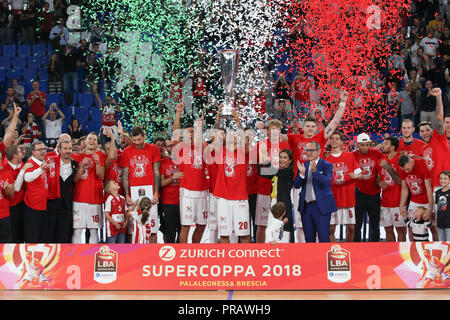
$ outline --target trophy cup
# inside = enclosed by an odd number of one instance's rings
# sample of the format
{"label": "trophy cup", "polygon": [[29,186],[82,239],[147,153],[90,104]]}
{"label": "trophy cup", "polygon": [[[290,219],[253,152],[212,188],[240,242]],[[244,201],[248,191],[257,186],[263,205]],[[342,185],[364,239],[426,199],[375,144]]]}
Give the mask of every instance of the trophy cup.
{"label": "trophy cup", "polygon": [[220,51],[221,65],[222,82],[224,87],[224,91],[225,97],[223,105],[221,117],[226,119],[232,117],[232,111],[234,108],[234,88],[236,80],[238,70],[239,56],[239,52],[235,50],[230,50],[228,49]]}

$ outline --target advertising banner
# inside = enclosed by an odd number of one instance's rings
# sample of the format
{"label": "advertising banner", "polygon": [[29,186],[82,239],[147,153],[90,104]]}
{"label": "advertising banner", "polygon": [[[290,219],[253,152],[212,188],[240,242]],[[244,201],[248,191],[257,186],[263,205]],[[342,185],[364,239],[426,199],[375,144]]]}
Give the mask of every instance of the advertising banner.
{"label": "advertising banner", "polygon": [[123,244],[0,244],[0,289],[100,290],[306,290],[450,288],[450,244],[445,242],[406,242],[402,243],[344,243],[284,244],[273,245],[269,244],[151,244],[145,245]]}

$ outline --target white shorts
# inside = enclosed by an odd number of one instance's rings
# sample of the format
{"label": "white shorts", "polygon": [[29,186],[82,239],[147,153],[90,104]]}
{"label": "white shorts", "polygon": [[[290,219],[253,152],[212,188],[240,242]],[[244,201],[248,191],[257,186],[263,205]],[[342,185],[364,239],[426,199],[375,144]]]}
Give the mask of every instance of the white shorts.
{"label": "white shorts", "polygon": [[186,226],[190,226],[195,224],[202,225],[206,225],[208,216],[208,191],[192,191],[184,188],[180,188],[180,219],[181,225]]}
{"label": "white shorts", "polygon": [[37,275],[29,273],[26,273],[23,279],[24,280],[26,280],[30,282],[33,282],[33,279],[34,281],[37,276],[38,278],[38,280],[39,284],[40,284],[45,281],[49,281],[43,273],[41,273]]}
{"label": "white shorts", "polygon": [[400,213],[400,208],[398,207],[380,207],[380,226],[384,227],[388,227],[392,226],[397,227],[406,227],[405,219],[403,217]]}
{"label": "white shorts", "polygon": [[86,229],[102,228],[102,210],[100,204],[93,204],[77,202],[73,202],[73,229],[81,229],[88,228]]}
{"label": "white shorts", "polygon": [[[419,204],[412,201],[410,201],[408,208],[408,218],[410,221],[414,220],[414,214],[415,210],[419,207],[423,207],[426,209],[428,209],[428,203],[426,204]],[[431,219],[432,225],[435,226],[437,225],[436,214],[433,212]]]}
{"label": "white shorts", "polygon": [[255,221],[255,225],[262,226],[267,226],[268,219],[269,215],[271,212],[271,203],[272,199],[270,195],[263,195],[257,194],[256,207]]}
{"label": "white shorts", "polygon": [[217,199],[220,199],[212,194],[210,192],[208,195],[208,210],[207,225],[209,230],[216,231],[218,230],[217,219]]}
{"label": "white shorts", "polygon": [[250,228],[249,205],[248,200],[229,200],[221,198],[217,198],[217,211],[219,236],[230,236],[234,232],[236,236],[246,236],[250,235]]}
{"label": "white shorts", "polygon": [[301,217],[301,215],[298,209],[299,200],[300,196],[301,188],[297,189],[293,188],[291,190],[291,198],[293,202],[294,214],[294,223],[295,227],[300,228],[302,228],[303,227]]}
{"label": "white shorts", "polygon": [[338,208],[338,210],[331,215],[330,225],[341,225],[356,224],[355,211],[354,207],[348,207],[346,208]]}

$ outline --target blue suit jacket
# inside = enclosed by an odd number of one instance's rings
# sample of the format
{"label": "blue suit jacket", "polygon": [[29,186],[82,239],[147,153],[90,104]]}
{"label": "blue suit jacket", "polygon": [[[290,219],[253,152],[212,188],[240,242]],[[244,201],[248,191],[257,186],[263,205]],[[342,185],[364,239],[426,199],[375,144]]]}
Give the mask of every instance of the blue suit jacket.
{"label": "blue suit jacket", "polygon": [[[333,165],[319,157],[315,172],[312,175],[313,183],[313,187],[317,203],[321,214],[324,215],[330,214],[338,210],[337,209],[331,187],[331,183],[333,171]],[[305,166],[306,170],[304,179],[301,177],[299,171],[294,181],[294,188],[302,188],[301,192],[300,192],[298,208],[300,213],[304,214],[304,204],[305,200],[307,179],[310,165],[310,161],[306,161]]]}

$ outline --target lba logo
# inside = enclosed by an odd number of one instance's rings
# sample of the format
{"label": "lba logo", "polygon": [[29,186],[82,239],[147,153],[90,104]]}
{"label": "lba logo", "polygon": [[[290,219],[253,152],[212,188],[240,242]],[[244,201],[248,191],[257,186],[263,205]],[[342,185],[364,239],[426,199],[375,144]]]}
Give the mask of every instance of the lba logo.
{"label": "lba logo", "polygon": [[162,260],[165,261],[169,261],[175,258],[176,254],[176,253],[175,249],[171,246],[163,246],[159,251],[159,255]]}

